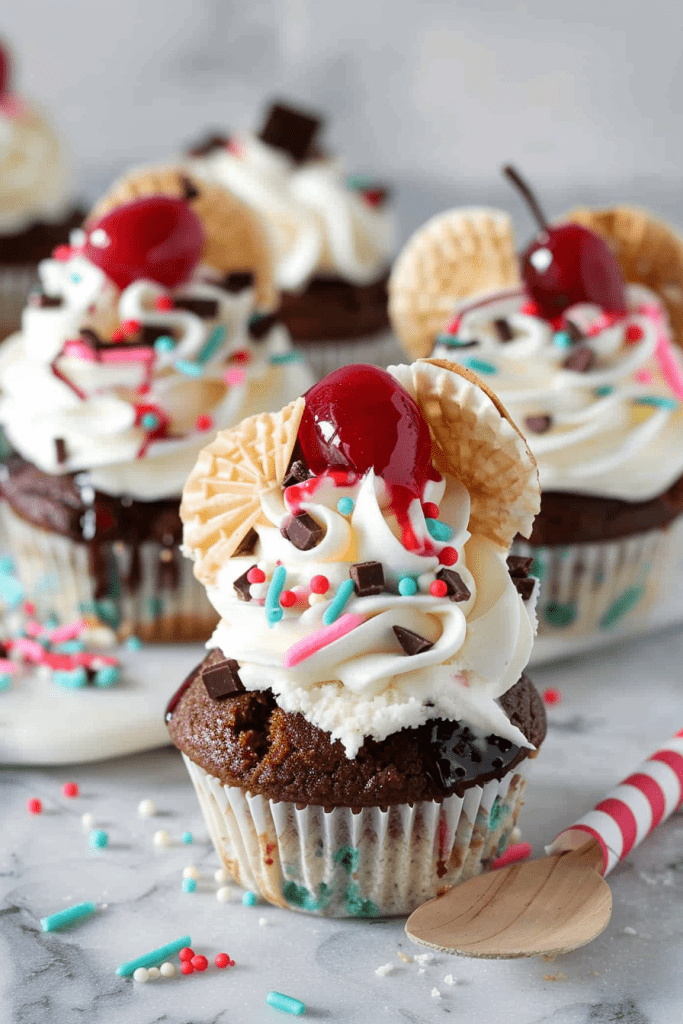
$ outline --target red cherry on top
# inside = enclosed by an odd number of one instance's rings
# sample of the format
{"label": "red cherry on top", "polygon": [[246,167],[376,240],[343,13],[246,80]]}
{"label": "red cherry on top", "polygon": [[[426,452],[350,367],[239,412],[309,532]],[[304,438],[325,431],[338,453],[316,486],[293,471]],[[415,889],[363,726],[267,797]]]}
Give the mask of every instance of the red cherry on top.
{"label": "red cherry on top", "polygon": [[590,303],[598,305],[607,312],[619,316],[625,315],[627,311],[624,280],[618,263],[606,242],[592,231],[577,224],[549,225],[534,195],[526,183],[512,167],[504,167],[504,173],[517,187],[527,202],[541,229],[522,256],[522,272],[529,295],[537,303],[541,315],[549,320],[557,319],[569,306],[579,303]]}
{"label": "red cherry on top", "polygon": [[97,266],[122,290],[138,279],[149,279],[171,289],[188,279],[201,258],[204,242],[202,224],[185,199],[167,196],[152,196],[139,199],[119,207],[105,215],[90,227],[84,248],[84,256]]}

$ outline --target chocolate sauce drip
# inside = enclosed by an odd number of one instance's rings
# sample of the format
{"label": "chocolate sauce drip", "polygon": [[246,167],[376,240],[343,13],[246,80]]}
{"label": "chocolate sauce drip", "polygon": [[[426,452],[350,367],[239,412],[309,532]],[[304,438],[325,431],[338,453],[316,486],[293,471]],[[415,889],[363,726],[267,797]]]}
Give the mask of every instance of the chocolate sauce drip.
{"label": "chocolate sauce drip", "polygon": [[522,749],[501,736],[489,735],[484,739],[476,737],[466,725],[440,720],[432,725],[425,753],[425,767],[434,784],[444,793],[455,791],[460,797],[475,778],[481,781],[503,776],[519,755]]}

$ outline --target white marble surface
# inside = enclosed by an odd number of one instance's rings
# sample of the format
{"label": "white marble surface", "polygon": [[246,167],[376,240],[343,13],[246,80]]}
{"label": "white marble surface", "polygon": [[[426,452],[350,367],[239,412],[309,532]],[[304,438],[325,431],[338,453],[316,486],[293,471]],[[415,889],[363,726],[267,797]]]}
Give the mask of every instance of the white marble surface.
{"label": "white marble surface", "polygon": [[[267,992],[276,988],[306,1001],[309,1019],[354,1024],[504,1021],[514,1024],[680,1024],[683,993],[680,965],[683,954],[683,818],[676,815],[609,877],[615,904],[611,926],[594,944],[554,961],[475,962],[443,955],[421,968],[397,957],[425,952],[405,939],[402,919],[372,922],[321,920],[261,905],[251,908],[216,900],[213,872],[218,865],[179,755],[170,748],[79,767],[4,769],[0,776],[4,825],[0,842],[0,1019],[8,1024],[158,1024],[265,1024],[286,1018],[264,1004]],[[534,770],[521,823],[536,852],[565,825],[585,811],[683,723],[683,631],[672,631],[533,673],[539,687],[559,686],[563,702],[549,710],[550,732]],[[211,962],[207,973],[139,985],[115,975],[116,965],[186,933]],[[94,900],[100,908],[97,915],[60,932],[41,933],[39,918],[82,900]],[[91,812],[110,838],[108,850],[90,851],[81,826],[82,813]],[[196,894],[184,894],[180,887],[182,869],[192,862],[203,872]],[[138,819],[137,806],[142,798],[153,798],[160,813],[151,819]],[[236,961],[235,968],[220,972],[211,964],[218,951],[227,951]],[[151,840],[156,829],[168,830],[174,845],[159,850]],[[82,795],[69,801],[60,794],[66,780],[78,781]],[[33,796],[43,800],[44,814],[30,817],[25,802]],[[390,962],[396,967],[387,977],[377,977],[374,969]],[[195,834],[192,847],[179,842],[185,829]],[[443,980],[450,973],[457,981],[452,987]]]}

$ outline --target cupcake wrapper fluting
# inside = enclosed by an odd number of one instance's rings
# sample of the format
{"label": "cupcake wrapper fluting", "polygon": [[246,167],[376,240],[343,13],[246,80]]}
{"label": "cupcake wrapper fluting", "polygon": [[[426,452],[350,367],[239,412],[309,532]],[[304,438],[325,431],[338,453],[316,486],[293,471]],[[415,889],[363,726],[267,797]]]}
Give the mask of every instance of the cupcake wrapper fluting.
{"label": "cupcake wrapper fluting", "polygon": [[269,902],[282,907],[329,917],[366,917],[404,915],[450,887],[485,870],[506,849],[521,806],[529,757],[501,780],[467,789],[463,798],[453,795],[442,801],[363,808],[357,813],[346,807],[327,809],[268,799],[222,783],[183,754],[217,852],[236,882],[258,893]]}
{"label": "cupcake wrapper fluting", "polygon": [[329,373],[344,366],[356,363],[369,363],[383,368],[403,362],[405,358],[396,338],[389,329],[365,338],[330,340],[315,342],[294,342],[295,347],[303,354],[317,379],[321,379]]}

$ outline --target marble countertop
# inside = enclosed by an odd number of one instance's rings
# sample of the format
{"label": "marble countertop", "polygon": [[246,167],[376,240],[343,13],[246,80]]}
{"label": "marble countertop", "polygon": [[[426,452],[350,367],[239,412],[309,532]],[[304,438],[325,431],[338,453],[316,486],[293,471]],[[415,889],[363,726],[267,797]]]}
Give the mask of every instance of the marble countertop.
{"label": "marble countertop", "polygon": [[[280,990],[306,1002],[308,1019],[351,1024],[503,1021],[515,1024],[680,1024],[683,1005],[683,914],[683,817],[675,816],[609,876],[615,904],[610,926],[593,944],[556,960],[475,961],[430,953],[423,963],[412,958],[427,952],[405,938],[402,919],[367,922],[316,919],[267,906],[243,907],[239,889],[230,903],[217,901],[214,871],[219,866],[178,752],[164,749],[76,767],[4,769],[1,773],[3,826],[0,842],[0,1019],[8,1024],[209,1024],[266,1024],[287,1018],[264,1003],[269,990]],[[549,710],[550,728],[542,754],[536,762],[520,824],[536,852],[565,825],[583,813],[663,741],[682,725],[683,630],[678,629],[533,672],[539,688],[559,687],[563,700]],[[191,934],[194,949],[210,957],[207,972],[138,984],[115,975],[117,965],[185,934]],[[42,933],[39,918],[86,899],[96,901],[99,913],[59,932]],[[88,811],[110,836],[106,850],[90,850],[80,819]],[[201,871],[195,894],[181,892],[182,870],[191,863]],[[157,815],[141,820],[136,808],[145,797],[155,800]],[[227,951],[237,964],[222,972],[213,966],[214,955]],[[81,793],[75,800],[62,796],[63,782],[77,781]],[[161,828],[169,833],[171,845],[157,848],[152,835]],[[43,814],[28,815],[27,799],[41,798]],[[383,977],[375,969],[388,963],[394,968]],[[184,831],[193,833],[192,846],[181,843]]]}

